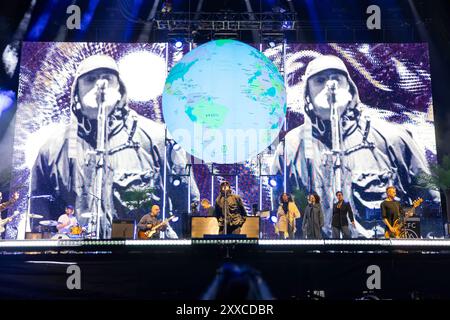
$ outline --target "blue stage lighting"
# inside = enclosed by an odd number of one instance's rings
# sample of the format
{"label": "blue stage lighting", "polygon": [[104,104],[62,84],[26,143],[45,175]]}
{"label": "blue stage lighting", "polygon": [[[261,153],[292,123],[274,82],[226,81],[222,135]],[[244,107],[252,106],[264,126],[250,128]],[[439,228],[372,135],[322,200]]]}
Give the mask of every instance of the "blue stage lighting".
{"label": "blue stage lighting", "polygon": [[283,21],[282,28],[282,30],[292,30],[293,26],[293,22],[291,21]]}
{"label": "blue stage lighting", "polygon": [[275,187],[277,186],[277,182],[275,178],[271,177],[269,180],[269,184],[271,187]]}
{"label": "blue stage lighting", "polygon": [[278,218],[277,220],[277,216],[271,216],[270,221],[271,219],[271,222],[275,224],[276,222],[277,224]]}
{"label": "blue stage lighting", "polygon": [[178,187],[181,183],[181,179],[178,177],[174,177],[172,181],[172,185],[175,187]]}
{"label": "blue stage lighting", "polygon": [[183,44],[182,41],[178,40],[175,42],[175,47],[179,49],[181,48]]}
{"label": "blue stage lighting", "polygon": [[30,29],[27,39],[31,41],[35,41],[39,39],[44,32],[50,20],[52,12],[52,10],[57,4],[57,0],[52,0],[47,2],[46,6],[42,13],[31,28]]}
{"label": "blue stage lighting", "polygon": [[12,107],[14,106],[15,100],[15,92],[14,92],[10,90],[4,90],[0,89],[0,115],[5,111],[6,111]]}

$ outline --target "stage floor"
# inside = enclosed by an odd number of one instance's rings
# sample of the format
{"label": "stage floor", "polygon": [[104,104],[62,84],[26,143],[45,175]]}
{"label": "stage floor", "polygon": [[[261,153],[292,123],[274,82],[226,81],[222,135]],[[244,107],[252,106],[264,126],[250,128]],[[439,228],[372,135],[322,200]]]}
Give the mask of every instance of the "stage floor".
{"label": "stage floor", "polygon": [[258,247],[262,250],[272,248],[290,248],[297,251],[326,251],[341,250],[371,252],[383,251],[394,252],[400,249],[410,252],[417,251],[430,251],[441,252],[450,251],[450,239],[388,239],[366,240],[356,239],[340,240],[334,239],[312,240],[270,240],[221,238],[213,239],[203,239],[169,240],[89,240],[85,239],[67,240],[4,240],[0,241],[0,254],[13,251],[17,252],[36,251],[58,250],[85,251],[108,249],[108,251],[114,251],[126,249],[131,249],[150,250],[157,247],[181,247],[188,248],[192,246],[196,248],[203,246],[247,246]]}
{"label": "stage floor", "polygon": [[[226,262],[250,266],[259,272],[277,299],[310,299],[314,292],[320,292],[327,299],[350,300],[357,299],[368,293],[383,299],[399,299],[408,300],[415,296],[425,299],[450,299],[450,240],[444,239],[406,240],[261,240],[253,239],[239,240],[193,239],[189,240],[36,240],[0,241],[0,297],[8,299],[118,299],[191,300],[199,299],[211,283],[220,267]],[[69,289],[67,284],[75,267],[79,268],[81,280],[79,289]],[[374,276],[378,277],[374,287],[372,282]]]}

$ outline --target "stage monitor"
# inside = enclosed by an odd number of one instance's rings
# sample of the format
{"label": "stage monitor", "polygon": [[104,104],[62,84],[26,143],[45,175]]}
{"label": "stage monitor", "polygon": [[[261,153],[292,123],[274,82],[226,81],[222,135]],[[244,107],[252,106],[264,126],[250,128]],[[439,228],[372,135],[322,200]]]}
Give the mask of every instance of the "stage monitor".
{"label": "stage monitor", "polygon": [[130,220],[115,220],[114,222],[113,220],[112,231],[112,239],[134,239],[135,237],[135,225],[134,221]]}
{"label": "stage monitor", "polygon": [[[191,238],[204,238],[210,235],[219,235],[219,227],[218,223],[217,218],[213,217],[192,217],[192,221]],[[242,226],[240,234],[242,235],[246,235],[247,238],[259,238],[259,217],[248,216],[243,226]]]}

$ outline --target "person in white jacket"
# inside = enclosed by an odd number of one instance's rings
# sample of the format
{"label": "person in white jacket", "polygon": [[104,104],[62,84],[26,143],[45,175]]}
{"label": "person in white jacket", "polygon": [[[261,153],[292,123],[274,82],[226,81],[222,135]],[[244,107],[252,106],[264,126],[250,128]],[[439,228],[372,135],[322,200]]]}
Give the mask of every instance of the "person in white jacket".
{"label": "person in white jacket", "polygon": [[297,230],[296,225],[296,219],[300,218],[301,214],[295,203],[292,198],[292,196],[284,192],[280,197],[280,203],[277,212],[277,222],[275,226],[275,230],[281,239],[294,239]]}

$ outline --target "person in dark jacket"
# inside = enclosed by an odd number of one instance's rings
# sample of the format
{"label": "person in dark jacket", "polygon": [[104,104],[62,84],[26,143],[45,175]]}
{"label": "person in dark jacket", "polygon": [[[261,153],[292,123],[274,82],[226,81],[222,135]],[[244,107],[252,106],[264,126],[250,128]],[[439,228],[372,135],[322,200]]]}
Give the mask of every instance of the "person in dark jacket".
{"label": "person in dark jacket", "polygon": [[346,239],[351,238],[351,234],[348,225],[348,220],[349,218],[354,228],[355,224],[353,212],[351,206],[348,202],[344,201],[343,193],[340,191],[336,192],[337,202],[333,205],[332,222],[332,238],[340,238],[341,233],[343,234],[343,238]]}
{"label": "person in dark jacket", "polygon": [[[219,228],[219,234],[225,234],[225,223],[227,227],[227,234],[240,234],[241,227],[245,222],[247,213],[240,196],[233,194],[230,185],[228,181],[223,181],[220,186],[220,193],[216,200],[215,207],[215,213],[218,220]],[[226,216],[226,223],[225,220],[225,214]]]}
{"label": "person in dark jacket", "polygon": [[308,198],[308,204],[305,209],[302,227],[303,233],[303,237],[307,239],[322,239],[321,229],[324,225],[324,216],[322,208],[320,203],[320,199],[319,195],[315,194],[311,194]]}

